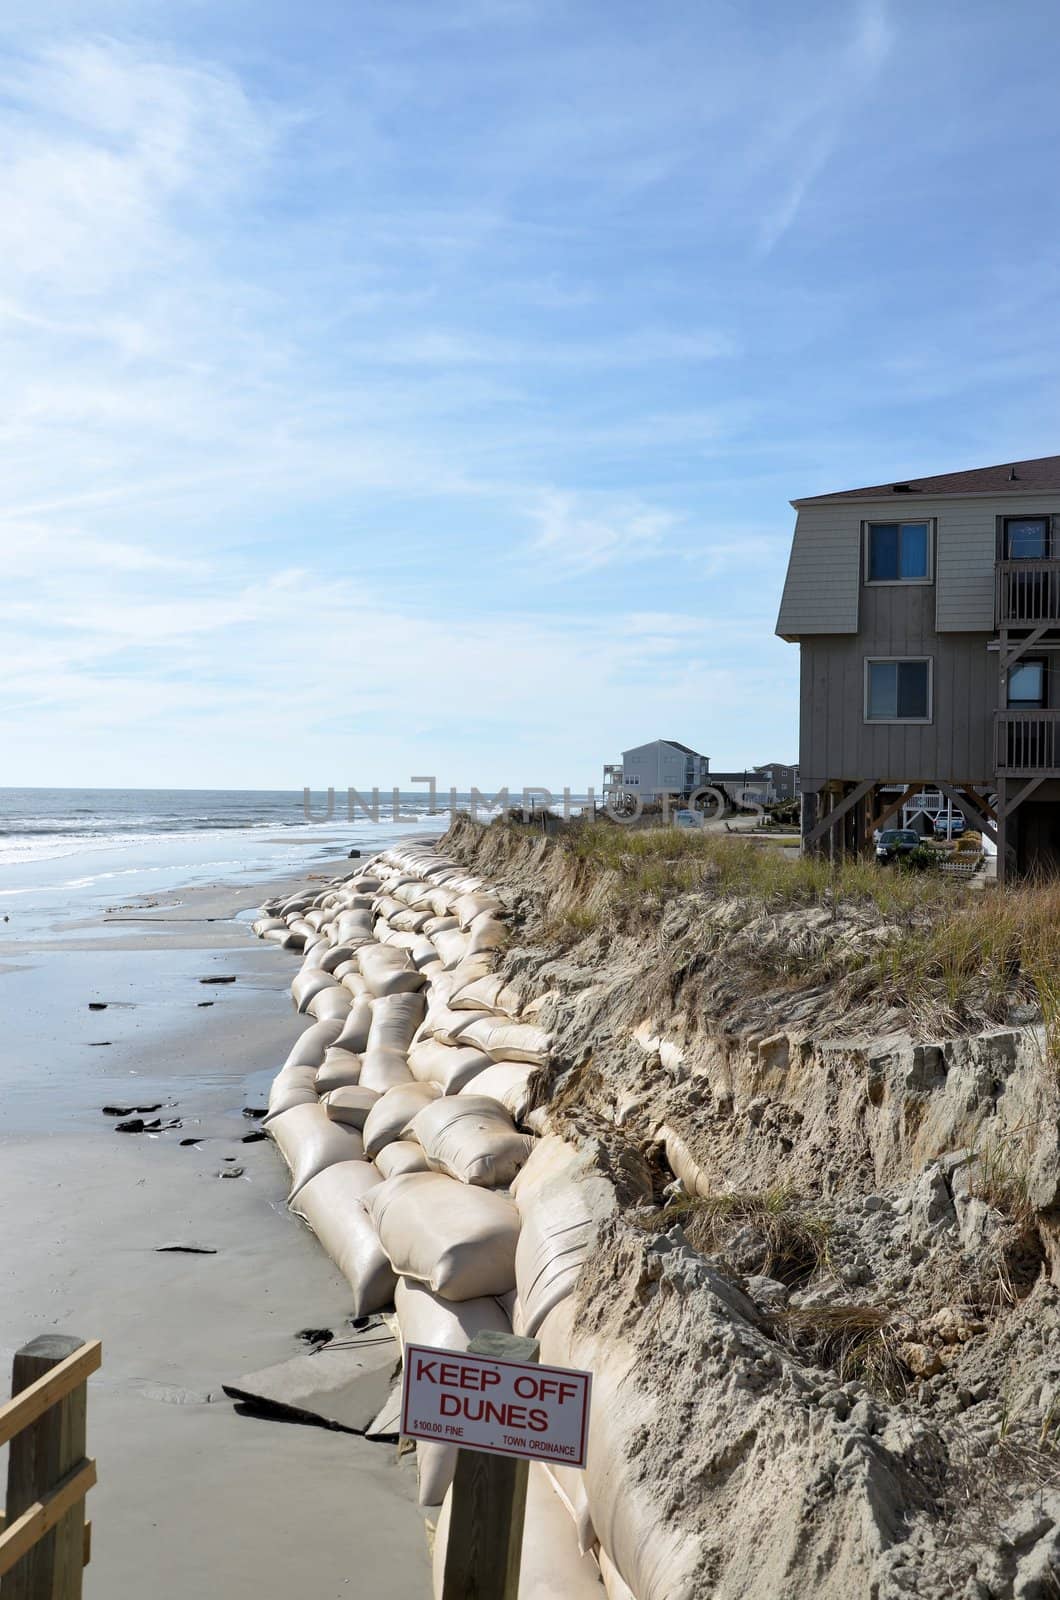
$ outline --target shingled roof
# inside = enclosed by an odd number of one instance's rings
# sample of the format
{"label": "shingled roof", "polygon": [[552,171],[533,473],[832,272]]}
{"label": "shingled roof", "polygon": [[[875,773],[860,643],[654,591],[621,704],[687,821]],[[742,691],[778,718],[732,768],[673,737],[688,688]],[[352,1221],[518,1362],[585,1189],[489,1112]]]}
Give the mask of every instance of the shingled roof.
{"label": "shingled roof", "polygon": [[987,467],[905,480],[802,498],[790,502],[797,507],[832,501],[893,498],[897,501],[908,495],[914,497],[1027,493],[1060,493],[1060,454],[1029,460],[1003,463]]}

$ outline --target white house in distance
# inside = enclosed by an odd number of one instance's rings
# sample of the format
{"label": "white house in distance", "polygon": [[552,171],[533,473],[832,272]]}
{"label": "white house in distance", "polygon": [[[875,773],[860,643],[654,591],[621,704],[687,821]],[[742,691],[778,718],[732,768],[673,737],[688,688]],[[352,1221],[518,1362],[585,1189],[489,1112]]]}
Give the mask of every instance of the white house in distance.
{"label": "white house in distance", "polygon": [[623,752],[621,767],[605,767],[605,788],[621,788],[634,792],[647,803],[663,793],[676,794],[689,793],[709,783],[709,757],[700,754],[684,744],[673,740],[658,739]]}
{"label": "white house in distance", "polygon": [[623,752],[621,764],[604,765],[604,799],[623,791],[636,796],[644,803],[650,803],[663,795],[687,797],[702,788],[713,787],[724,791],[735,804],[743,797],[765,803],[789,798],[799,793],[799,770],[797,765],[770,763],[738,772],[710,773],[710,758],[675,740],[658,739]]}

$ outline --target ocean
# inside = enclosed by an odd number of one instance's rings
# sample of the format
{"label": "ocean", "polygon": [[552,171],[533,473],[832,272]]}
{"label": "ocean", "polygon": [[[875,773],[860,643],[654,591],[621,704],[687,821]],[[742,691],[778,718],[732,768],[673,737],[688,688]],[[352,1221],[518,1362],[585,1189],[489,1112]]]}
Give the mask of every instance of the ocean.
{"label": "ocean", "polygon": [[330,817],[327,793],[313,794],[307,817],[303,791],[0,789],[0,953],[4,934],[38,938],[60,922],[89,918],[136,897],[217,882],[268,881],[356,849],[367,855],[409,836],[445,831],[449,811],[432,816],[426,792],[401,795],[395,821],[391,794],[381,796],[378,822],[358,811],[349,818],[345,793],[336,793]]}

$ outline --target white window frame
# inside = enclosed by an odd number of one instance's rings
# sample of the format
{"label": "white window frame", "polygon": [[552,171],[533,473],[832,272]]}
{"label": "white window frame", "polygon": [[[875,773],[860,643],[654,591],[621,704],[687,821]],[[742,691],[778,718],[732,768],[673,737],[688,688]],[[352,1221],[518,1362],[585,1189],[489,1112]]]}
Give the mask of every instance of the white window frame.
{"label": "white window frame", "polygon": [[[933,724],[934,703],[933,680],[934,657],[921,655],[899,656],[865,656],[863,672],[863,722],[869,726],[923,726]],[[889,718],[871,717],[870,712],[870,667],[876,664],[898,664],[905,662],[927,662],[927,687],[928,713],[926,717],[899,717]]]}
{"label": "white window frame", "polygon": [[[864,585],[874,587],[901,587],[926,586],[934,584],[937,519],[930,517],[903,517],[899,518],[866,520],[862,522],[862,564]],[[870,576],[871,568],[871,529],[876,526],[908,525],[927,524],[928,572],[926,577],[918,578],[874,579]]]}

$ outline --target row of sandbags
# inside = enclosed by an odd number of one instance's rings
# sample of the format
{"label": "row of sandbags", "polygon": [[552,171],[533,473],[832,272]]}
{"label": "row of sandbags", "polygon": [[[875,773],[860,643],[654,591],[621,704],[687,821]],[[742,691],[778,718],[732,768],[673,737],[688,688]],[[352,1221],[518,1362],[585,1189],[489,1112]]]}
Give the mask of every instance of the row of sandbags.
{"label": "row of sandbags", "polygon": [[[265,1125],[291,1169],[291,1208],[307,1222],[351,1286],[355,1316],[393,1307],[401,1341],[462,1351],[480,1331],[513,1329],[542,1340],[542,1361],[578,1366],[563,1345],[565,1308],[600,1221],[614,1209],[614,1189],[587,1154],[546,1133],[545,1115],[532,1107],[551,1044],[524,1000],[494,970],[504,942],[503,907],[488,887],[430,850],[390,850],[350,877],[264,907],[255,931],[304,957],[291,988],[296,1007],[311,1020],[273,1082]],[[570,1468],[535,1466],[530,1479],[521,1600],[606,1593],[610,1600],[661,1600],[667,1591],[628,1583],[629,1556],[615,1553],[607,1472],[591,1493],[588,1475]],[[455,1468],[456,1447],[440,1442],[416,1442],[420,1503],[436,1507],[446,1501]],[[443,1508],[436,1545],[439,1593],[447,1524]]]}

